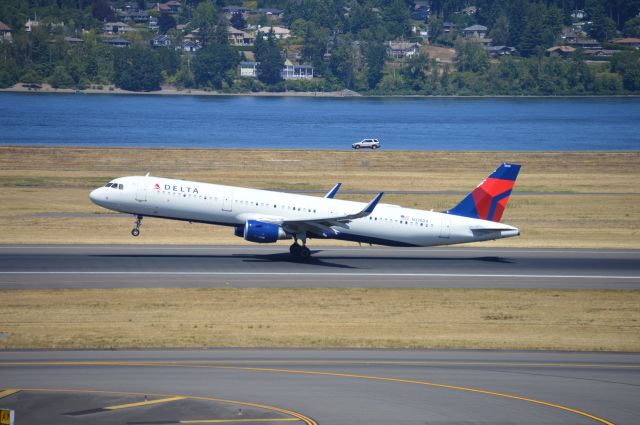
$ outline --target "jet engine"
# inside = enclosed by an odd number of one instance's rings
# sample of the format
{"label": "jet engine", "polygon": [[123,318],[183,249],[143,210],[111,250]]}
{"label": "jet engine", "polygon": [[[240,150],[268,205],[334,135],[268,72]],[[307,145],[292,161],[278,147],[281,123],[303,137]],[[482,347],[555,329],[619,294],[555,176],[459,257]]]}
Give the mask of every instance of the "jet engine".
{"label": "jet engine", "polygon": [[236,227],[234,233],[237,236],[242,236],[245,240],[257,243],[272,243],[282,239],[289,239],[290,237],[282,228],[280,225],[271,223],[263,222],[255,220],[248,220],[243,227]]}

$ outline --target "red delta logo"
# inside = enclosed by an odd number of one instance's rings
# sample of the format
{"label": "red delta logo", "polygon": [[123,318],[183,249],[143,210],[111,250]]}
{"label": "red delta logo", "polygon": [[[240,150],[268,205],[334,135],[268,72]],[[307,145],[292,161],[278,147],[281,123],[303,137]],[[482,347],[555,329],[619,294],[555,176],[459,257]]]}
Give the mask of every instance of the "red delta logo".
{"label": "red delta logo", "polygon": [[154,189],[159,190],[160,190],[160,186],[157,182],[154,186]]}

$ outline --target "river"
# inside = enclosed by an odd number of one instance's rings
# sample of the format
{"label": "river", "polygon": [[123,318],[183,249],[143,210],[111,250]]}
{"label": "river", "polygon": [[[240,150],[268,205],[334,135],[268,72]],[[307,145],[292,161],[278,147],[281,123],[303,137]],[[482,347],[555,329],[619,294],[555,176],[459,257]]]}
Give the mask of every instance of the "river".
{"label": "river", "polygon": [[369,137],[380,139],[384,150],[444,150],[569,151],[640,151],[640,98],[326,98],[304,97],[200,96],[11,93],[3,92],[0,96],[0,145],[205,148],[350,149],[351,143]]}

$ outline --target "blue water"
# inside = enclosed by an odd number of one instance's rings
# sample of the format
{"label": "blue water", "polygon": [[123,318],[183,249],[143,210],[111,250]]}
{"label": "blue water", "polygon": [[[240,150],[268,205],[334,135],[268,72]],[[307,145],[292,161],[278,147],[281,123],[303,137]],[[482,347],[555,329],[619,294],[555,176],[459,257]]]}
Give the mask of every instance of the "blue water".
{"label": "blue water", "polygon": [[380,139],[384,149],[406,150],[640,150],[640,98],[500,98],[496,99],[410,98],[364,98],[220,97],[0,93],[0,144],[29,145],[178,147],[201,148],[271,148],[350,149],[350,144],[368,136]]}

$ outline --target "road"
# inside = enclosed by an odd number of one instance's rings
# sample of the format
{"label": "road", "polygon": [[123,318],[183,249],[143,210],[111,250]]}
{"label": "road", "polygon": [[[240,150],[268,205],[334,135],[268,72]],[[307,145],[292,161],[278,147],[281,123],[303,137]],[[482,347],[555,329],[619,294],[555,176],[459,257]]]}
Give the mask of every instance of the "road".
{"label": "road", "polygon": [[640,250],[597,250],[474,248],[402,248],[368,247],[315,248],[311,260],[306,262],[291,258],[285,246],[181,246],[105,245],[99,246],[65,245],[37,246],[11,245],[0,247],[0,289],[53,288],[174,287],[398,287],[427,288],[513,288],[640,289]]}
{"label": "road", "polygon": [[[253,414],[257,423],[271,422],[344,425],[371,424],[375,425],[526,424],[638,424],[640,408],[640,354],[601,353],[377,350],[258,350],[54,351],[0,352],[0,406],[15,409],[23,424],[38,423],[33,418],[46,416],[49,424],[77,423],[82,424],[124,423],[131,424],[185,423],[198,420],[221,421],[228,424]],[[13,388],[23,390],[2,398],[2,389]],[[160,400],[155,404],[145,404],[145,395],[149,401]]]}

